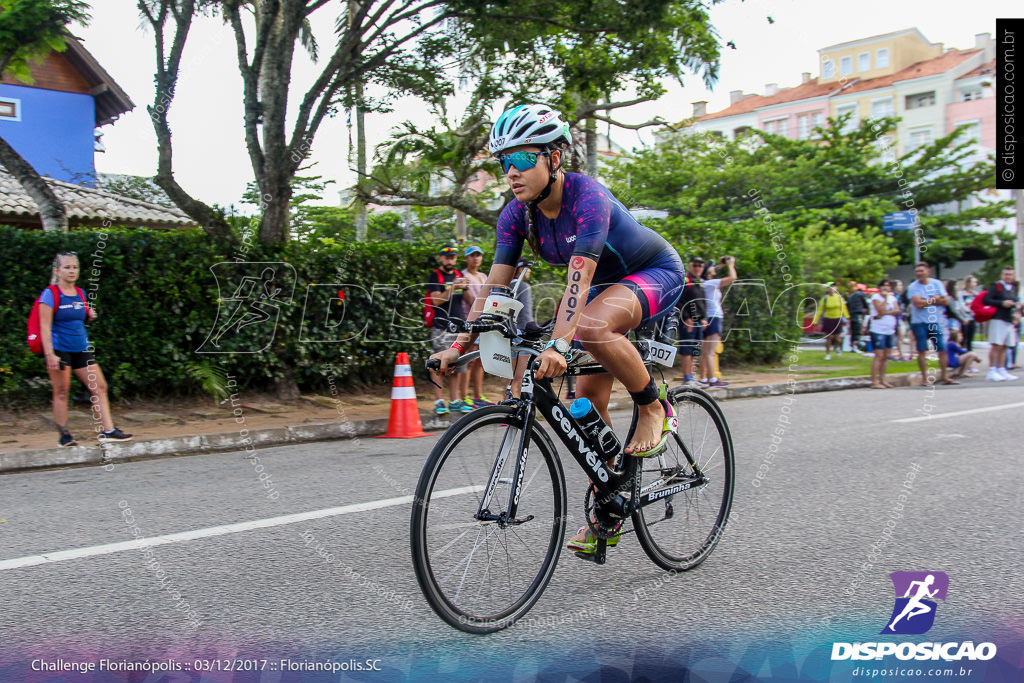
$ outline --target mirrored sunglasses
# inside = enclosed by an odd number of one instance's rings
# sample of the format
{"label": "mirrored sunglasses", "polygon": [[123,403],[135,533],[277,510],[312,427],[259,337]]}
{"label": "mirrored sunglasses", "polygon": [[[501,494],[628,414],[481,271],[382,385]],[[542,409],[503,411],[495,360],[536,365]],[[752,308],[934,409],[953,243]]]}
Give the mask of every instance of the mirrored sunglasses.
{"label": "mirrored sunglasses", "polygon": [[519,151],[509,154],[497,155],[497,157],[501,164],[504,172],[507,174],[512,166],[522,172],[530,169],[536,166],[538,158],[544,153],[534,152]]}

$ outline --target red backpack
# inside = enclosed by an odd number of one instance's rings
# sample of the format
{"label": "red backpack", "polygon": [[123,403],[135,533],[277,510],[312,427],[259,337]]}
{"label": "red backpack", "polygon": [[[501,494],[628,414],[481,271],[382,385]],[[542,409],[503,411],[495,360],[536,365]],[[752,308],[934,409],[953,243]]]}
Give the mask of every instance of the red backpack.
{"label": "red backpack", "polygon": [[[436,312],[435,307],[431,302],[431,293],[428,289],[425,294],[423,314],[425,327],[429,328],[433,328],[433,324]],[[437,278],[438,284],[444,284],[444,275],[436,268],[433,272]],[[455,269],[455,277],[462,277],[461,273]]]}
{"label": "red backpack", "polygon": [[[29,349],[32,353],[38,354],[42,354],[44,350],[42,341],[39,316],[39,307],[41,303],[41,295],[35,302],[30,313],[27,324],[27,337]],[[58,285],[50,285],[49,289],[53,295],[55,304],[54,311],[59,306],[61,293]],[[86,308],[87,314],[89,309],[86,297],[82,289],[75,287],[76,290]]]}
{"label": "red backpack", "polygon": [[[986,322],[993,318],[997,310],[997,307],[989,306],[984,304],[984,299],[987,293],[987,289],[975,296],[970,305],[970,308],[974,315],[974,320],[979,323]],[[996,283],[1001,288],[1001,283]]]}

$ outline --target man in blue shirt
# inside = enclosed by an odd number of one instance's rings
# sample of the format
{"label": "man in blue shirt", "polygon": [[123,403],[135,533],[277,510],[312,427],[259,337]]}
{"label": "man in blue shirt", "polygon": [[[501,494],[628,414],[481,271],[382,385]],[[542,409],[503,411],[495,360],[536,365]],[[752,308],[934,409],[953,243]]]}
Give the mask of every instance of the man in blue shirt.
{"label": "man in blue shirt", "polygon": [[907,295],[910,302],[910,323],[917,346],[917,358],[923,384],[928,387],[934,383],[934,378],[929,378],[927,371],[927,361],[928,341],[932,341],[938,354],[941,372],[940,383],[948,385],[960,383],[948,377],[948,370],[946,344],[946,333],[947,325],[945,308],[949,303],[949,296],[941,281],[930,277],[931,269],[927,263],[921,262],[915,266],[915,279],[907,288]]}

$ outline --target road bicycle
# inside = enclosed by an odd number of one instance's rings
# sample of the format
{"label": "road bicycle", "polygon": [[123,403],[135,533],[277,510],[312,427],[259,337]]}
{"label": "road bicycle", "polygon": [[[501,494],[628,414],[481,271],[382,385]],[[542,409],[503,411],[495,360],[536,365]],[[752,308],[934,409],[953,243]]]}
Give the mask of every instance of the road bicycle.
{"label": "road bicycle", "polygon": [[[679,424],[660,455],[642,458],[621,454],[607,462],[600,458],[598,441],[587,433],[559,400],[550,378],[534,379],[534,359],[543,349],[543,341],[526,339],[515,330],[508,315],[484,315],[451,330],[485,333],[502,340],[526,367],[519,397],[469,413],[450,426],[434,447],[419,478],[411,516],[411,547],[415,572],[424,596],[437,614],[455,628],[472,633],[491,633],[511,626],[534,606],[553,575],[563,544],[568,513],[566,483],[559,454],[548,431],[552,431],[591,481],[584,499],[584,520],[598,541],[593,555],[575,554],[604,565],[609,539],[615,543],[633,532],[648,557],[665,570],[680,572],[699,566],[715,548],[726,526],[733,498],[734,462],[731,435],[721,409],[706,392],[690,387],[668,388],[662,380],[662,396],[672,405]],[[668,329],[679,320],[671,316],[657,327],[637,331],[635,343],[650,370],[657,359],[671,368],[675,353]],[[607,372],[582,349],[574,349],[565,377]],[[458,364],[469,363],[482,352],[463,353]],[[638,418],[635,407],[628,437],[621,444],[628,443]],[[427,361],[428,368],[437,369],[437,361]]]}

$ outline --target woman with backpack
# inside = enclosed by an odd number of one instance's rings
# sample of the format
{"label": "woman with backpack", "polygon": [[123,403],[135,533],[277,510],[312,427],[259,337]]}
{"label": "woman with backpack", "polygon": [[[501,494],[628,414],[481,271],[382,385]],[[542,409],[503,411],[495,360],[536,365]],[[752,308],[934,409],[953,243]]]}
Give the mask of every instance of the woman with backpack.
{"label": "woman with backpack", "polygon": [[75,286],[79,273],[79,263],[75,252],[58,253],[52,264],[51,284],[39,297],[38,315],[42,350],[53,389],[52,402],[54,420],[60,432],[59,446],[64,447],[78,444],[67,428],[68,412],[68,399],[71,371],[91,392],[90,400],[98,438],[101,442],[130,440],[132,435],[124,433],[113,425],[109,404],[106,380],[92,353],[92,348],[84,324],[97,316],[96,311],[87,305],[83,291]]}

